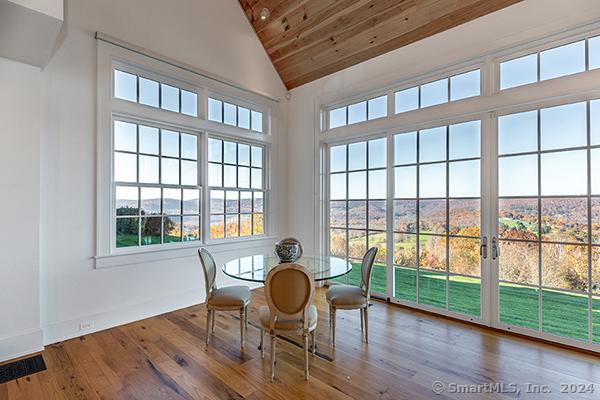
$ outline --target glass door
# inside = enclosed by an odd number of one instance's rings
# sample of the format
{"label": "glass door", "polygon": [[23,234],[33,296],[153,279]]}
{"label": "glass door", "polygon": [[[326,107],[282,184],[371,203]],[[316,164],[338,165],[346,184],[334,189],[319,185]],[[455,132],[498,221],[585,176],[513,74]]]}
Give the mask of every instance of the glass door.
{"label": "glass door", "polygon": [[409,302],[472,319],[480,319],[482,314],[481,266],[480,255],[482,241],[481,192],[481,121],[476,120],[462,123],[394,135],[393,186],[393,231],[394,297],[402,302]]}

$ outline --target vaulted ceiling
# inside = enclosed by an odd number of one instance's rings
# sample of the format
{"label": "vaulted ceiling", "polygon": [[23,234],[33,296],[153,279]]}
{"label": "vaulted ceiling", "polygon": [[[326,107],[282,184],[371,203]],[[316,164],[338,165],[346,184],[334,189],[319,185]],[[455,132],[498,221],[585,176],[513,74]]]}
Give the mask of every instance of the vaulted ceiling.
{"label": "vaulted ceiling", "polygon": [[[238,0],[284,83],[290,89],[433,35],[516,3],[523,0]],[[264,7],[270,11],[270,16],[264,20],[259,17]]]}

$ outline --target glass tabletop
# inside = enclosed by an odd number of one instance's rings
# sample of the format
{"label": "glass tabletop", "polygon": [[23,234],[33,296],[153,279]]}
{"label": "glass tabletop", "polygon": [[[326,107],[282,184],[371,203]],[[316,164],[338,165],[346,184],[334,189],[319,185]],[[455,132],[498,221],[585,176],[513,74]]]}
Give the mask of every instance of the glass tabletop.
{"label": "glass tabletop", "polygon": [[[279,258],[274,255],[264,254],[256,255],[238,258],[230,261],[223,265],[222,269],[224,273],[232,278],[256,282],[265,282],[267,274],[271,269],[280,264]],[[321,281],[342,276],[350,272],[353,265],[349,262],[340,258],[328,256],[319,257],[307,256],[303,255],[300,259],[296,260],[295,263],[305,266],[312,272],[315,281]]]}

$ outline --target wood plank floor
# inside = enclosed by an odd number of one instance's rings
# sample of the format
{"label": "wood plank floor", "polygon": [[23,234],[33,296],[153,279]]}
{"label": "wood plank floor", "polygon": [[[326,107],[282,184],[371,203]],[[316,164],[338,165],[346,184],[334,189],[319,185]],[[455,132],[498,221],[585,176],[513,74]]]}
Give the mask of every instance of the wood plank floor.
{"label": "wood plank floor", "polygon": [[[51,345],[42,353],[48,367],[46,371],[0,385],[0,400],[33,399],[339,399],[471,399],[525,398],[600,399],[600,358],[594,356],[489,330],[375,301],[369,312],[369,345],[361,341],[359,311],[338,311],[337,348],[331,348],[324,289],[318,289],[314,300],[320,312],[317,339],[318,355],[310,359],[310,381],[303,381],[302,350],[289,340],[279,340],[276,383],[269,383],[268,347],[264,359],[260,358],[256,308],[265,303],[262,288],[253,292],[246,348],[242,354],[239,349],[239,313],[217,313],[215,334],[208,349],[204,349],[206,309],[200,305]],[[482,385],[502,382],[505,387],[487,387],[487,391],[504,389],[505,393],[485,393],[486,386],[470,389],[481,393],[456,393],[459,385]],[[560,393],[560,384],[580,384],[571,388],[588,392],[574,394]],[[540,390],[552,393],[527,393],[528,385],[550,385]],[[445,391],[437,396],[431,389],[435,381],[443,382]],[[589,384],[595,385],[591,393]]]}

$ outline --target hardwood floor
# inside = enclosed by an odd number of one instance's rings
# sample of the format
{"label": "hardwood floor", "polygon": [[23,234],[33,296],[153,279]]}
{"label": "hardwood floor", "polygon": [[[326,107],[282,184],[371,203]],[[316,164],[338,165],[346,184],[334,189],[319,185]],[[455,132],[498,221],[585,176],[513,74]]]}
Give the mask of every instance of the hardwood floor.
{"label": "hardwood floor", "polygon": [[[276,380],[272,385],[269,381],[269,348],[261,360],[258,348],[257,307],[265,303],[262,289],[254,290],[245,352],[239,350],[239,313],[217,313],[215,334],[208,349],[204,350],[206,308],[200,305],[48,346],[42,354],[48,367],[46,371],[0,385],[0,399],[256,399],[444,399],[527,398],[600,399],[600,357],[557,347],[375,301],[369,312],[369,345],[361,341],[359,311],[339,311],[337,318],[337,345],[334,351],[329,345],[328,314],[324,289],[318,289],[314,300],[320,312],[317,338],[318,355],[310,359],[310,381],[303,380],[303,352],[290,340],[279,340],[278,345]],[[471,387],[472,394],[456,393],[456,385],[482,385],[503,382],[503,387]],[[580,384],[570,389],[589,390],[585,393],[569,394],[560,393],[560,384]],[[552,393],[527,393],[527,384],[548,386]],[[444,382],[445,391],[437,396],[431,389],[435,381]],[[503,389],[508,393],[488,393],[492,389]]]}

